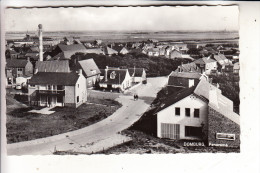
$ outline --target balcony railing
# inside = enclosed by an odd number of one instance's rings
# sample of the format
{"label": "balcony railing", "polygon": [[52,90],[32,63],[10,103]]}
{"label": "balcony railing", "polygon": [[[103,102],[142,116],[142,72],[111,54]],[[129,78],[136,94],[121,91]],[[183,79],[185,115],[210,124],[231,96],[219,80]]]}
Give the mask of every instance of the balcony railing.
{"label": "balcony railing", "polygon": [[43,94],[50,95],[48,94],[53,95],[65,95],[65,90],[37,90],[37,93],[39,94]]}

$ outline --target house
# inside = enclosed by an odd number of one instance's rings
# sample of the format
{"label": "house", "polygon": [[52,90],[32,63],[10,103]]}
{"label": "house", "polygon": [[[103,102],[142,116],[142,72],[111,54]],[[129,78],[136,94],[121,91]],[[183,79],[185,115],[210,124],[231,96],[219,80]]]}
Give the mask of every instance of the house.
{"label": "house", "polygon": [[62,44],[58,44],[55,48],[50,54],[50,55],[52,58],[52,60],[69,60],[73,54],[74,55],[76,53],[86,53],[87,51],[86,47],[82,44],[76,44],[68,45]]}
{"label": "house", "polygon": [[129,73],[132,78],[132,82],[135,83],[141,83],[146,81],[147,80],[146,77],[146,73],[144,68],[137,68],[133,67],[135,68],[130,68],[128,69]]}
{"label": "house", "polygon": [[105,49],[103,50],[105,54],[105,55],[109,55],[110,56],[114,54],[116,54],[117,56],[118,52],[117,51],[107,46],[103,48]]}
{"label": "house", "polygon": [[108,68],[108,66],[105,70],[104,78],[100,81],[99,85],[100,87],[105,89],[112,90],[124,91],[130,87],[131,87],[132,78],[131,77],[128,70],[126,69],[112,68]]}
{"label": "house", "polygon": [[125,54],[129,53],[129,50],[125,47],[124,47],[118,52],[121,54]]}
{"label": "house", "polygon": [[210,57],[213,59],[217,61],[218,69],[219,73],[220,72],[226,67],[224,66],[228,66],[232,65],[232,62],[225,57],[225,55],[221,54],[212,54]]}
{"label": "house", "polygon": [[206,57],[195,60],[194,62],[200,69],[201,73],[211,74],[212,72],[216,72],[217,68],[217,61],[214,60],[209,57],[211,56],[207,57]]}
{"label": "house", "polygon": [[78,69],[82,69],[83,74],[86,79],[87,84],[85,85],[89,88],[93,87],[96,83],[97,82],[99,82],[100,78],[100,73],[101,73],[98,67],[92,58],[90,59],[78,61],[77,68]]}
{"label": "house", "polygon": [[178,140],[180,139],[195,140],[204,140],[208,146],[240,147],[240,128],[239,115],[233,112],[233,102],[221,94],[221,91],[204,79],[202,79],[197,86],[186,88],[170,96],[160,104],[156,112],[157,116],[157,136],[160,138],[166,138]]}
{"label": "house", "polygon": [[19,57],[19,53],[14,50],[9,49],[7,50],[6,50],[5,54],[7,59],[10,59],[8,58],[13,59],[17,59]]}
{"label": "house", "polygon": [[81,69],[78,73],[74,72],[66,73],[68,72],[39,72],[32,76],[31,80],[29,81],[28,92],[29,98],[29,102],[31,105],[44,106],[52,107],[55,106],[65,106],[72,107],[76,108],[87,101],[87,93],[86,80],[82,73]]}
{"label": "house", "polygon": [[36,64],[35,69],[35,73],[40,72],[68,72],[66,73],[70,72],[69,64],[68,60],[63,60],[61,61],[37,61]]}
{"label": "house", "polygon": [[179,66],[178,67],[175,71],[176,72],[194,72],[201,73],[201,69],[193,62],[185,64],[183,64]]}
{"label": "house", "polygon": [[105,54],[103,50],[100,48],[90,48],[86,49],[86,52],[84,53],[90,53],[88,54],[92,53],[100,55],[104,55]]}
{"label": "house", "polygon": [[6,75],[8,84],[13,85],[11,84],[16,84],[16,78],[21,77],[23,77],[27,79],[28,77],[32,76],[33,72],[33,67],[32,63],[28,60],[14,59],[7,59],[6,62]]}
{"label": "house", "polygon": [[148,48],[150,49],[146,49],[148,50],[146,51],[148,56],[159,56],[160,54],[160,49],[158,48]]}
{"label": "house", "polygon": [[170,52],[170,54],[169,58],[172,59],[181,58],[182,56],[183,55],[179,52],[180,51],[174,50]]}
{"label": "house", "polygon": [[191,88],[189,87],[195,86],[199,83],[201,76],[201,74],[196,72],[177,72],[173,71],[168,77],[168,85],[166,86],[174,87],[187,88]]}

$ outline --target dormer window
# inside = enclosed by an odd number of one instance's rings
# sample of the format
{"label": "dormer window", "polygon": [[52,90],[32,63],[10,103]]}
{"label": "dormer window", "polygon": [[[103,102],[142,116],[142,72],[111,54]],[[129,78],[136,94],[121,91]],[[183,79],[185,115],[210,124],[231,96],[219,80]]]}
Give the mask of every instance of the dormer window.
{"label": "dormer window", "polygon": [[116,75],[115,71],[113,71],[112,73],[111,71],[110,78],[111,79],[115,79]]}

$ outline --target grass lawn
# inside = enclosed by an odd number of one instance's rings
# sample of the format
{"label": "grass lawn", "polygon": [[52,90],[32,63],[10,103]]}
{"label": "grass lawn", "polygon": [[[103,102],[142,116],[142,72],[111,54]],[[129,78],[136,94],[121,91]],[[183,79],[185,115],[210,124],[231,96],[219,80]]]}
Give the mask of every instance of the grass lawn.
{"label": "grass lawn", "polygon": [[121,105],[121,104],[113,100],[95,100],[99,104],[94,103],[90,104],[83,104],[77,108],[61,107],[56,107],[52,109],[55,113],[48,115],[33,113],[28,113],[28,111],[35,108],[29,107],[21,107],[9,110],[7,104],[7,120],[6,124],[7,130],[7,142],[12,143],[30,140],[51,136],[75,130],[88,126],[101,120],[113,114]]}

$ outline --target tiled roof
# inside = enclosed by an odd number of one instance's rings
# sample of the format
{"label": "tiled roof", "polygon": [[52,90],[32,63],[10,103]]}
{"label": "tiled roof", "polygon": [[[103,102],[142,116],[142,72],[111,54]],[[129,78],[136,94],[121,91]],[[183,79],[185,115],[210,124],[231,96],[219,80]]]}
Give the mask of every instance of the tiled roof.
{"label": "tiled roof", "polygon": [[102,48],[88,48],[87,50],[86,48],[86,53],[91,53],[100,54],[104,54],[104,52],[100,49]]}
{"label": "tiled roof", "polygon": [[9,68],[24,68],[27,64],[29,61],[25,60],[15,59],[7,59],[6,62],[6,67]]}
{"label": "tiled roof", "polygon": [[66,44],[58,44],[57,46],[63,51],[86,51],[86,49],[84,45],[80,44],[64,45]]}
{"label": "tiled roof", "polygon": [[[127,69],[108,69],[107,72],[107,81],[105,81],[105,75],[104,77],[101,81],[100,83],[111,84],[121,84],[124,80],[128,71]],[[110,78],[112,77],[111,73],[115,74],[114,76],[116,77],[113,79],[114,78]]]}
{"label": "tiled roof", "polygon": [[83,74],[87,76],[88,77],[99,74],[101,73],[99,69],[93,59],[86,59],[88,60],[84,60],[78,61],[78,62],[81,67],[83,71]]}
{"label": "tiled roof", "polygon": [[142,68],[128,68],[128,69],[130,76],[133,76],[134,74],[134,77],[142,77],[142,76],[144,69]]}
{"label": "tiled roof", "polygon": [[211,90],[215,90],[219,93],[221,93],[221,90],[219,89],[215,86],[209,83],[205,78],[201,78],[201,79],[196,88],[194,92],[196,94],[199,96],[200,96],[207,99],[208,101],[209,99],[209,91]]}
{"label": "tiled roof", "polygon": [[119,53],[115,50],[111,48],[107,47],[105,47],[104,50],[105,54],[112,55],[112,54],[116,54]]}
{"label": "tiled roof", "polygon": [[198,79],[202,76],[201,75],[200,73],[192,72],[175,72],[173,71],[169,76],[169,78],[172,77],[188,78],[194,79]]}
{"label": "tiled roof", "polygon": [[70,86],[74,86],[76,83],[79,77],[79,74],[74,72],[69,73],[51,72],[39,72],[32,76],[32,77],[30,81],[29,80],[29,84],[34,85],[57,85]]}
{"label": "tiled roof", "polygon": [[168,96],[167,99],[165,99],[157,109],[155,112],[159,112],[164,109],[179,101],[188,96],[192,94],[193,94],[195,87],[195,86],[192,87],[183,89],[179,91],[178,92]]}
{"label": "tiled roof", "polygon": [[69,66],[69,62],[66,60],[62,60],[64,61],[37,61],[36,64],[36,69],[38,69],[38,72],[70,72]]}
{"label": "tiled roof", "polygon": [[216,61],[210,58],[206,57],[202,58],[202,59],[206,65],[206,63],[216,62]]}
{"label": "tiled roof", "polygon": [[180,69],[181,72],[198,72],[199,74],[200,70],[199,68],[193,61],[192,63],[184,64],[180,66],[177,67],[179,68],[175,70],[178,71]]}

